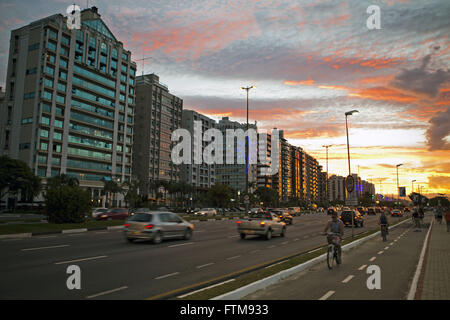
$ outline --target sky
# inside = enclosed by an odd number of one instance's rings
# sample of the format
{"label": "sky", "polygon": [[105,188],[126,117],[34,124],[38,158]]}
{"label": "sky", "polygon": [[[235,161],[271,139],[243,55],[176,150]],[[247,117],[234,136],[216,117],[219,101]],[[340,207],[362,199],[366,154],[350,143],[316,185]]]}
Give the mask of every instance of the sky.
{"label": "sky", "polygon": [[[241,86],[256,85],[250,92],[249,122],[257,122],[259,130],[280,129],[291,144],[299,146],[315,157],[326,171],[325,146],[330,144],[328,161],[329,173],[346,176],[348,172],[345,123],[345,112],[355,109],[359,111],[348,117],[352,172],[375,184],[377,193],[396,194],[396,164],[403,164],[399,168],[400,186],[405,186],[408,193],[420,184],[425,194],[450,193],[450,18],[450,0],[370,0],[339,1],[309,0],[188,1],[160,0],[84,0],[76,3],[82,8],[96,5],[102,18],[116,37],[131,51],[138,66],[138,73],[156,73],[171,92],[184,100],[184,109],[192,109],[218,120],[225,115],[236,121],[246,121],[246,95]],[[18,1],[0,0],[0,87],[5,84],[10,31],[52,14],[64,12],[73,2],[61,0],[35,1],[24,0]],[[380,29],[369,29],[366,22],[373,13],[366,11],[371,4],[380,7]],[[143,65],[142,57],[148,58]]]}

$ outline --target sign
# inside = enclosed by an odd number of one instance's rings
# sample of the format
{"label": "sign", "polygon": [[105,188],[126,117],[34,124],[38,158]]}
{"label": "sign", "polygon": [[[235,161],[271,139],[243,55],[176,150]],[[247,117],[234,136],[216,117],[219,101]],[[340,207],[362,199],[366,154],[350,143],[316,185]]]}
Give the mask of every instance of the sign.
{"label": "sign", "polygon": [[399,187],[399,196],[402,197],[406,197],[406,188],[404,187]]}
{"label": "sign", "polygon": [[350,193],[354,191],[355,183],[353,176],[349,175],[348,175],[345,181],[346,187],[347,192]]}

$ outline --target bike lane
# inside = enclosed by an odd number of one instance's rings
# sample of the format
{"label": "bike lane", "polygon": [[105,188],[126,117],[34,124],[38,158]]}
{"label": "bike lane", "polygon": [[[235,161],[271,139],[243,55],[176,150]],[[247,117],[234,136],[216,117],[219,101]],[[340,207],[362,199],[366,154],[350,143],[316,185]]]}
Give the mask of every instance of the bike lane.
{"label": "bike lane", "polygon": [[[307,270],[285,279],[278,283],[263,290],[254,293],[242,299],[247,300],[259,299],[296,300],[351,300],[355,299],[372,300],[402,300],[406,299],[414,276],[430,221],[430,217],[426,216],[424,220],[425,226],[419,231],[413,227],[412,222],[407,222],[390,230],[386,242],[382,242],[381,235],[367,241],[352,250],[343,253],[343,264],[329,270],[325,261],[312,267]],[[368,274],[367,271],[379,267],[380,288],[368,289],[367,282],[370,277],[374,277],[372,273]],[[376,284],[371,278],[370,284]],[[348,234],[348,228],[344,231]]]}

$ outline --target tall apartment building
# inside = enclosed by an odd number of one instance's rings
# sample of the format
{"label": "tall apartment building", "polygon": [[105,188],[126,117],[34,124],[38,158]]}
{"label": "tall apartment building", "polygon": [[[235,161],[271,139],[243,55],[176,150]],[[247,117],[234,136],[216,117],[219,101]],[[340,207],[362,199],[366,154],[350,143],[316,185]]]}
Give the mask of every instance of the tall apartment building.
{"label": "tall apartment building", "polygon": [[304,186],[303,199],[308,202],[314,202],[318,200],[319,191],[318,178],[318,161],[304,151],[302,151],[302,160],[304,166],[302,172],[302,185]]}
{"label": "tall apartment building", "polygon": [[326,202],[327,202],[327,172],[322,171],[323,167],[319,165],[318,170],[318,201],[323,204]]}
{"label": "tall apartment building", "polygon": [[139,180],[143,188],[148,188],[150,181],[161,180],[179,182],[181,177],[180,166],[173,164],[171,160],[171,150],[174,145],[171,141],[171,136],[173,131],[181,127],[183,100],[170,93],[167,86],[159,81],[159,77],[153,73],[148,75],[138,76],[136,79],[136,90],[137,98],[136,105],[134,151],[133,156],[133,176]]}
{"label": "tall apartment building", "polygon": [[2,118],[0,125],[0,145],[1,153],[26,162],[38,176],[47,178],[62,173],[79,178],[81,186],[90,189],[94,198],[98,198],[103,187],[102,178],[123,182],[131,179],[131,160],[134,122],[135,94],[135,79],[136,65],[131,60],[131,53],[123,48],[123,44],[113,35],[101,18],[96,7],[81,11],[81,30],[69,30],[66,25],[66,18],[60,14],[53,15],[12,31],[11,36],[6,85],[6,100],[1,110]]}
{"label": "tall apartment building", "polygon": [[[271,144],[272,144],[271,137],[272,137],[271,133],[266,132],[266,133],[262,132],[258,134],[258,141],[262,140],[266,140],[266,146],[265,155],[268,163],[264,164],[258,160],[257,169],[257,188],[272,188],[272,175],[262,172],[268,170],[272,163],[272,158],[273,156],[271,152],[272,151]],[[258,144],[258,154],[263,151],[259,149],[261,146]]]}
{"label": "tall apartment building", "polygon": [[[238,157],[237,152],[234,152],[234,164],[226,164],[226,153],[224,149],[223,157],[224,155],[224,164],[220,164],[216,165],[216,183],[225,184],[235,190],[242,192],[246,192],[246,168],[245,164],[238,164]],[[245,133],[246,129],[246,124],[242,124],[238,122],[229,120],[229,117],[224,117],[217,123],[217,128],[223,133],[224,139],[224,146],[226,142],[225,138],[227,129],[242,129]],[[248,182],[253,185],[248,189],[250,193],[256,189],[257,177],[257,164],[248,165]],[[234,146],[226,146],[229,148],[236,150],[238,146],[237,138],[235,138]],[[249,129],[257,130],[256,124],[249,124]],[[245,143],[244,145],[239,145],[240,149],[245,150]],[[243,156],[245,160],[245,151]]]}
{"label": "tall apartment building", "polygon": [[[199,190],[206,190],[215,184],[215,164],[208,164],[204,163],[200,164],[195,164],[193,160],[191,164],[181,164],[181,176],[182,180],[194,186]],[[216,121],[192,110],[183,110],[182,117],[182,128],[187,129],[193,138],[194,136],[194,121],[201,121],[202,127],[202,133],[211,128],[216,128]],[[191,139],[191,159],[194,159],[194,148],[197,142],[195,139]],[[204,148],[210,143],[208,142],[202,141],[202,146],[201,151],[203,155]]]}
{"label": "tall apartment building", "polygon": [[345,187],[345,177],[334,175],[333,175],[328,178],[328,200],[331,201],[345,201],[347,195]]}
{"label": "tall apartment building", "polygon": [[302,155],[302,148],[294,146],[290,146],[291,158],[291,183],[292,187],[291,192],[291,198],[299,199],[299,200],[304,198],[304,194],[303,194],[306,189],[306,185],[305,181],[302,181],[302,170],[304,170],[304,167]]}

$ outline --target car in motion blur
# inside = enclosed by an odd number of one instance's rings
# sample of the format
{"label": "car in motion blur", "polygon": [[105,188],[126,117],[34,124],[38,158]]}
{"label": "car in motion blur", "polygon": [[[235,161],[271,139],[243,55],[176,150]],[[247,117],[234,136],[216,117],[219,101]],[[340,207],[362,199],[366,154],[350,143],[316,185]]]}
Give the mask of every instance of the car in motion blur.
{"label": "car in motion blur", "polygon": [[217,213],[216,209],[212,208],[203,208],[199,210],[195,212],[194,211],[194,215],[201,216],[213,216],[217,215]]}
{"label": "car in motion blur", "polygon": [[105,208],[101,207],[103,208],[94,208],[92,211],[92,218],[97,218],[97,216],[102,214],[108,210],[109,209]]}
{"label": "car in motion blur", "polygon": [[106,210],[106,211],[99,214],[94,218],[97,220],[123,220],[129,217],[130,215],[129,210],[126,208],[110,208]]}
{"label": "car in motion blur", "polygon": [[301,211],[300,207],[289,207],[288,210],[289,214],[291,214],[293,216],[299,216],[301,215]]}
{"label": "car in motion blur", "polygon": [[394,217],[402,217],[403,215],[401,211],[402,210],[397,209],[393,209],[391,212],[391,216]]}
{"label": "car in motion blur", "polygon": [[180,238],[188,240],[193,236],[194,225],[186,221],[173,212],[160,212],[150,211],[146,212],[136,213],[125,222],[124,227],[124,234],[128,242],[132,242],[137,239],[150,240],[154,243],[159,243],[166,239]]}
{"label": "car in motion blur", "polygon": [[292,225],[293,221],[293,217],[287,210],[283,209],[271,209],[270,212],[278,216],[279,219],[287,224]]}
{"label": "car in motion blur", "polygon": [[360,213],[358,211],[349,209],[341,212],[340,218],[342,222],[343,222],[345,226],[350,225],[351,227],[352,223],[352,214],[353,216],[353,225],[356,227],[363,227],[364,223],[364,219]]}
{"label": "car in motion blur", "polygon": [[271,212],[266,213],[264,212],[260,212],[252,215],[247,219],[237,220],[237,230],[240,235],[241,239],[245,239],[247,235],[255,235],[262,236],[269,240],[271,239],[273,235],[279,235],[284,237],[286,232],[286,223],[280,220],[278,216]]}

